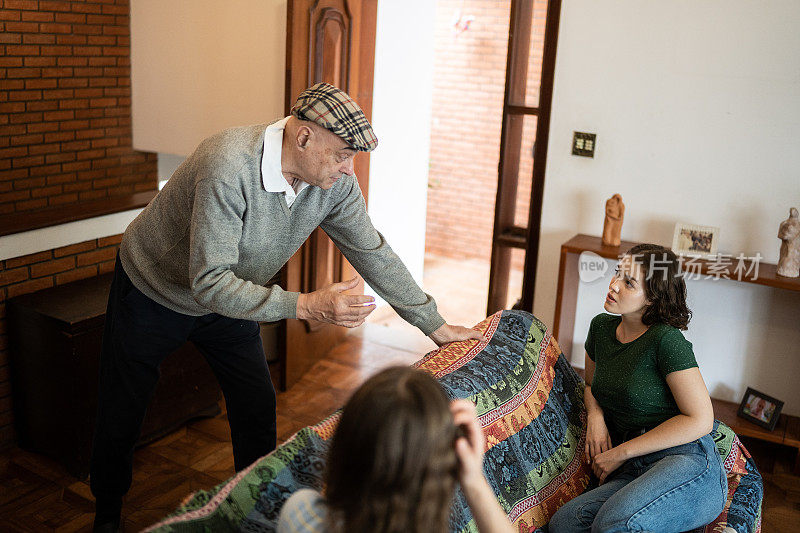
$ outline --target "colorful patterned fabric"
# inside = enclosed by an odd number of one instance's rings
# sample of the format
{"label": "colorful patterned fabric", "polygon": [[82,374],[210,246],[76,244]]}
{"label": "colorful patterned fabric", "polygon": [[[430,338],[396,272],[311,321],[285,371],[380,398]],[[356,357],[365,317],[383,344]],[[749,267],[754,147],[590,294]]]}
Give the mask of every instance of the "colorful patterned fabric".
{"label": "colorful patterned fabric", "polygon": [[[415,365],[433,374],[441,383],[451,398],[467,398],[476,404],[480,421],[487,436],[484,472],[499,501],[518,531],[530,533],[543,526],[561,505],[584,491],[590,483],[590,472],[583,460],[585,433],[584,384],[567,362],[544,325],[530,314],[520,311],[503,311],[489,317],[475,328],[483,332],[489,343],[466,341],[453,343],[426,355]],[[147,530],[162,532],[201,531],[274,531],[281,506],[294,491],[305,487],[321,490],[327,450],[339,416],[337,412],[316,425],[303,429],[276,450],[212,490],[195,492],[173,515]],[[726,523],[741,533],[760,532],[761,478],[749,455],[731,430],[720,423],[715,425],[715,440],[729,475],[729,497],[724,512],[705,532],[721,531]],[[462,493],[458,490],[451,514],[450,529],[455,532],[478,531]]]}
{"label": "colorful patterned fabric", "polygon": [[733,529],[738,533],[761,533],[761,510],[763,495],[763,481],[751,456],[732,429],[720,421],[715,420],[712,435],[723,460],[723,464],[728,475],[728,498],[723,511],[717,519],[703,529],[697,530],[706,533],[720,533],[726,526]]}

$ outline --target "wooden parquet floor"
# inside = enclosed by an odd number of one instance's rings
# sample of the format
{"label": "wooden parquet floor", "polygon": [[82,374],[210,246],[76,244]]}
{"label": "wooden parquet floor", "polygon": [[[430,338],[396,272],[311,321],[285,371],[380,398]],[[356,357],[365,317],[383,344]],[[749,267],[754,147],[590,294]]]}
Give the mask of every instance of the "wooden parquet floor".
{"label": "wooden parquet floor", "polygon": [[[213,418],[196,420],[175,432],[136,451],[134,459],[134,480],[123,510],[125,531],[138,531],[168,514],[190,493],[201,488],[209,488],[230,477],[234,472],[228,426],[223,406],[223,413]],[[380,369],[393,364],[410,364],[435,346],[413,330],[387,328],[374,324],[368,324],[351,333],[292,388],[278,395],[278,440],[283,443],[302,427],[315,423],[342,405],[353,390],[368,377]],[[59,532],[90,531],[93,518],[93,499],[87,483],[73,478],[56,462],[42,456],[16,448],[0,453],[0,532]],[[800,478],[787,474],[792,457],[775,448],[748,443],[758,464],[765,473],[764,533],[800,531]]]}
{"label": "wooden parquet floor", "polygon": [[[232,451],[223,401],[221,414],[213,418],[195,420],[171,434],[135,451],[133,484],[126,498],[123,513],[125,531],[138,531],[166,516],[189,494],[199,489],[211,488],[234,474]],[[382,368],[396,364],[410,364],[436,346],[417,332],[399,332],[376,325],[367,325],[351,333],[292,388],[277,395],[278,443],[284,442],[301,428],[315,423],[339,408],[365,379]],[[17,448],[0,452],[0,532],[67,532],[91,530],[94,508],[93,499],[87,482],[71,477],[55,460]]]}

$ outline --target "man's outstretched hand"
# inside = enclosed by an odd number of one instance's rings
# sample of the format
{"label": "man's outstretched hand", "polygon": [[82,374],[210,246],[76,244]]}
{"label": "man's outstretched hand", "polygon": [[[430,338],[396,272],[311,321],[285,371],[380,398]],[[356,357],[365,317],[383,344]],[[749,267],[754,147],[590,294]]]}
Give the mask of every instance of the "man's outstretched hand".
{"label": "man's outstretched hand", "polygon": [[366,295],[352,295],[344,294],[345,291],[355,288],[361,280],[357,276],[349,280],[328,285],[316,291],[299,295],[296,314],[297,319],[311,319],[351,328],[360,326],[368,315],[375,309],[374,298]]}
{"label": "man's outstretched hand", "polygon": [[478,331],[460,326],[455,326],[446,323],[430,334],[429,338],[435,342],[439,346],[452,342],[472,339],[477,340],[482,342],[486,342],[486,338]]}

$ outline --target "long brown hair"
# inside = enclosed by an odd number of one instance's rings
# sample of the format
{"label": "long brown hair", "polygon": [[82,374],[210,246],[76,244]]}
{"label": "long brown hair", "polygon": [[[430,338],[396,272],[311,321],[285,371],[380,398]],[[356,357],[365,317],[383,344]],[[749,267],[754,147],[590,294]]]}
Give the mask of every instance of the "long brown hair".
{"label": "long brown hair", "polygon": [[446,531],[457,475],[457,461],[454,449],[455,428],[449,408],[449,400],[439,384],[428,373],[408,367],[391,367],[368,379],[353,395],[345,406],[329,451],[326,476],[326,499],[330,510],[328,523],[334,531],[395,533]]}
{"label": "long brown hair", "polygon": [[672,250],[656,244],[640,244],[631,248],[626,254],[632,257],[643,269],[645,281],[643,285],[646,297],[650,302],[643,314],[642,321],[646,326],[661,322],[686,331],[692,314],[686,303],[687,291],[679,260]]}

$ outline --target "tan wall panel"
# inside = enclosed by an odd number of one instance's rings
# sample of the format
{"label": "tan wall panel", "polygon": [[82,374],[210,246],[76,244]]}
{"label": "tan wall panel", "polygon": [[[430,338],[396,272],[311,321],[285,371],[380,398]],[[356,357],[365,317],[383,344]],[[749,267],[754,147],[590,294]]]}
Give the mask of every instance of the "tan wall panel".
{"label": "tan wall panel", "polygon": [[136,149],[183,155],[189,155],[202,139],[227,127],[270,121],[283,115],[285,68],[286,0],[234,0],[222,2],[214,0],[134,0],[131,4],[131,27],[133,142]]}

